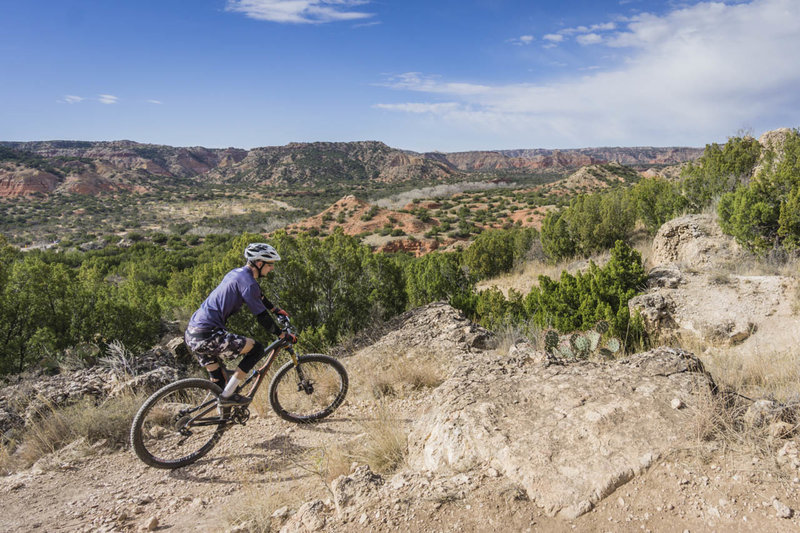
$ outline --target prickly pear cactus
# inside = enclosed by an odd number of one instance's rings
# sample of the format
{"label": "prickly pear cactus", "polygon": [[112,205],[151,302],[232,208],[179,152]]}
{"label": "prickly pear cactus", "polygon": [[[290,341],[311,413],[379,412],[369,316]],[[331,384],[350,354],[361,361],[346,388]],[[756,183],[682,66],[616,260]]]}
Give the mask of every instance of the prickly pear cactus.
{"label": "prickly pear cactus", "polygon": [[552,354],[558,345],[559,341],[559,337],[558,333],[554,330],[551,329],[546,332],[544,337],[545,347],[545,351]]}
{"label": "prickly pear cactus", "polygon": [[595,329],[585,332],[575,332],[570,334],[560,335],[553,329],[547,330],[544,335],[544,343],[545,351],[550,355],[566,359],[589,359],[593,354],[610,360],[622,347],[622,343],[618,338],[610,337],[603,341],[603,332],[607,332],[609,327],[608,322],[602,321],[596,325]]}
{"label": "prickly pear cactus", "polygon": [[590,347],[590,342],[588,338],[582,335],[578,335],[573,339],[572,345],[577,357],[582,359],[588,358],[591,352]]}
{"label": "prickly pear cactus", "polygon": [[575,358],[575,353],[570,346],[568,342],[563,342],[559,345],[558,349],[562,357],[569,359]]}
{"label": "prickly pear cactus", "polygon": [[611,338],[607,339],[605,343],[605,347],[612,353],[616,353],[620,350],[621,346],[621,342],[616,338]]}
{"label": "prickly pear cactus", "polygon": [[587,338],[589,342],[589,351],[594,352],[596,351],[599,345],[599,342],[602,336],[599,332],[595,331],[588,331],[587,334]]}

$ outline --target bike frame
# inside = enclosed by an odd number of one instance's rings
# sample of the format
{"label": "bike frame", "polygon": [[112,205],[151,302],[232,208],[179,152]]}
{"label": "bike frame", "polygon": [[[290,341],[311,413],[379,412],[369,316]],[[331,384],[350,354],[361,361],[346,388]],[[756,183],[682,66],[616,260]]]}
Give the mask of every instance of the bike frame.
{"label": "bike frame", "polygon": [[249,377],[241,384],[237,390],[243,390],[249,383],[255,379],[255,382],[245,396],[252,399],[260,386],[267,371],[273,363],[281,349],[285,349],[289,353],[293,363],[296,367],[298,362],[297,357],[290,341],[283,338],[279,338],[265,349],[265,354],[266,360],[263,365],[251,373]]}
{"label": "bike frame", "polygon": [[[296,367],[298,362],[297,357],[290,341],[283,338],[279,338],[265,349],[266,362],[257,369],[251,372],[250,376],[237,388],[237,391],[243,389],[254,380],[255,380],[246,396],[252,399],[255,395],[260,386],[267,371],[272,365],[281,349],[285,349],[290,355],[293,363]],[[210,399],[185,414],[190,414],[199,410],[200,412],[189,420],[184,427],[215,425],[222,421],[229,419],[227,417],[202,418],[212,410],[216,408],[217,399]],[[299,380],[303,380],[302,375]]]}

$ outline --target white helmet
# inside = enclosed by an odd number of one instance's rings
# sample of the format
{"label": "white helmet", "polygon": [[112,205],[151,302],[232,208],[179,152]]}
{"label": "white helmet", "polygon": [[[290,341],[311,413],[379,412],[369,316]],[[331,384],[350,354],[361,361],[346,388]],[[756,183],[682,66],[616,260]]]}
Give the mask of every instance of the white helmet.
{"label": "white helmet", "polygon": [[268,244],[264,243],[253,243],[248,245],[244,252],[244,256],[248,262],[252,263],[258,261],[273,262],[280,261],[281,258],[275,248]]}

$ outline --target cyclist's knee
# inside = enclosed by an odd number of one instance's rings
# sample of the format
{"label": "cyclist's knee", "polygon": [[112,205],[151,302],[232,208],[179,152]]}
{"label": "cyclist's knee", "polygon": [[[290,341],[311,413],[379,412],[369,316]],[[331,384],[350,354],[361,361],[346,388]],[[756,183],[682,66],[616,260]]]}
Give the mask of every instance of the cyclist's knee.
{"label": "cyclist's knee", "polygon": [[265,348],[259,341],[253,341],[254,343],[250,350],[243,351],[244,357],[237,367],[241,370],[246,373],[250,371],[263,356],[265,352]]}

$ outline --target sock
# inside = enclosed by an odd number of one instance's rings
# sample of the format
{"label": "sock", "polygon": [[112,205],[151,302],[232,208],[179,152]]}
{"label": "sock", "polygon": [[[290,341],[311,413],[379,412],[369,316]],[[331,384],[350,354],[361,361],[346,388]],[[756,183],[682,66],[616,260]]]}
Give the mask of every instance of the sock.
{"label": "sock", "polygon": [[231,396],[235,391],[240,382],[240,380],[234,376],[231,376],[221,395],[222,397],[227,398]]}

